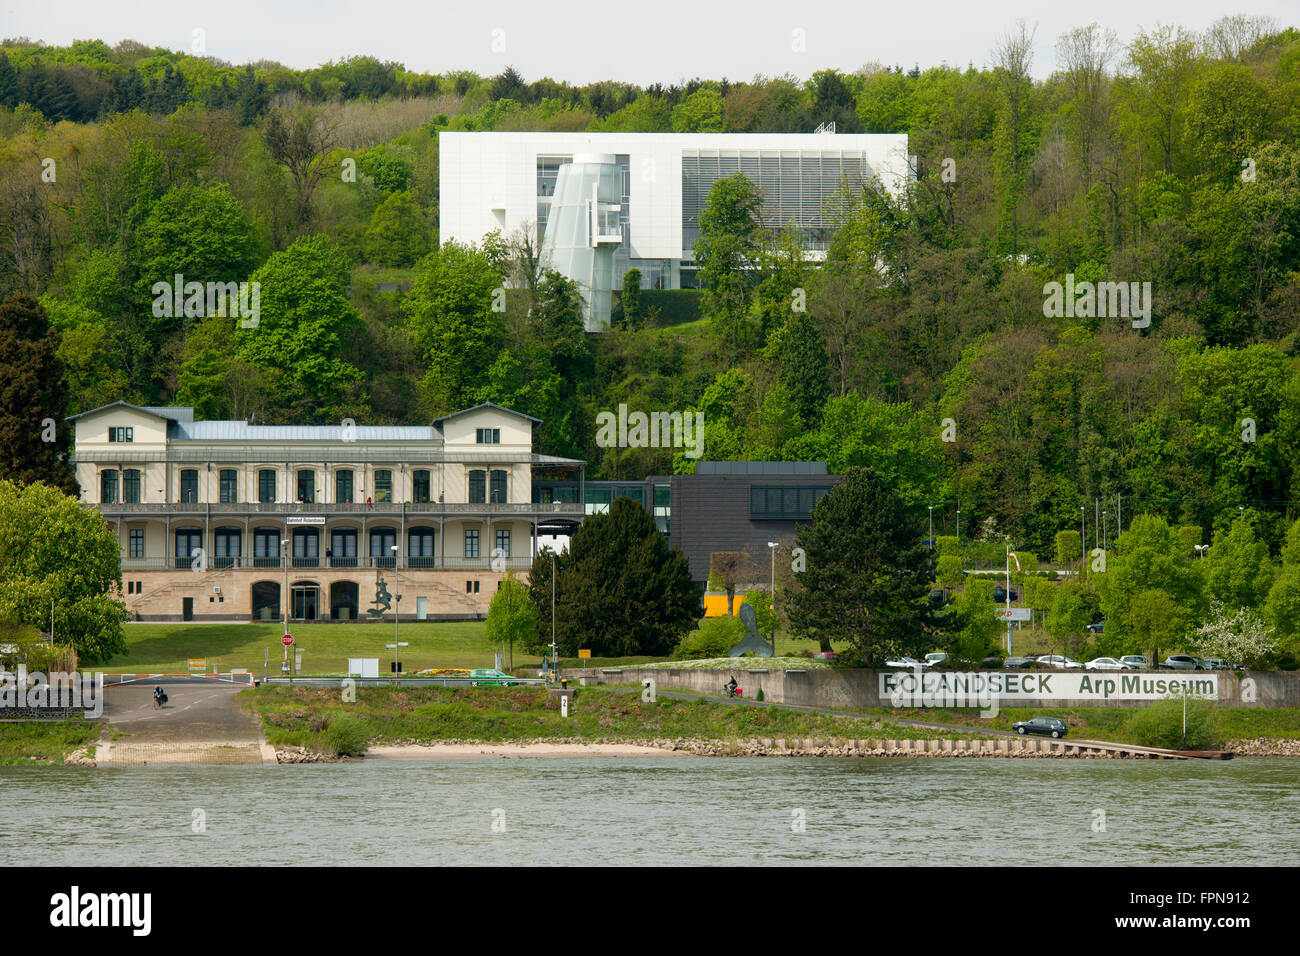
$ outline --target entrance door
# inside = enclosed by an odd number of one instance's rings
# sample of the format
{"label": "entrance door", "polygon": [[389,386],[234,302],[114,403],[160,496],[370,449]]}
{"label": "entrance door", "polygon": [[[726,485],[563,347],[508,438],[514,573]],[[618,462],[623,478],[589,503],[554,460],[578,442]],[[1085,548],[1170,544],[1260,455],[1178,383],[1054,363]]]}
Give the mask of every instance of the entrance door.
{"label": "entrance door", "polygon": [[427,620],[427,597],[417,597],[417,620]]}
{"label": "entrance door", "polygon": [[183,600],[183,621],[193,621],[193,615],[194,599],[191,597],[185,597]]}
{"label": "entrance door", "polygon": [[292,589],[292,615],[295,619],[311,621],[317,618],[319,606],[319,588],[314,585],[295,585]]}

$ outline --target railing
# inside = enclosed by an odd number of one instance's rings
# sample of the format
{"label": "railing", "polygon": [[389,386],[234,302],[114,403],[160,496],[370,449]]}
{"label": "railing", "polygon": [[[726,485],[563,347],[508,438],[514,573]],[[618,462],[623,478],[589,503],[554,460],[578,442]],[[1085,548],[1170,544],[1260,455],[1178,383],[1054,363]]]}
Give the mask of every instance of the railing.
{"label": "railing", "polygon": [[584,515],[584,505],[572,502],[538,503],[448,503],[435,502],[313,503],[223,503],[156,502],[152,503],[105,503],[92,505],[108,516],[144,515],[148,516],[195,515],[249,516],[266,515],[306,515],[323,517],[343,515],[443,515],[447,516],[472,515]]}
{"label": "railing", "polygon": [[[287,559],[290,568],[300,569],[347,570],[363,569],[374,570],[474,570],[484,571],[525,570],[531,567],[534,558],[527,556],[494,559],[489,556],[474,558],[449,556],[445,558],[429,557],[399,557],[364,556],[339,558],[321,557],[291,557]],[[284,568],[286,558],[278,557],[207,557],[206,570],[259,570]],[[196,570],[195,558],[176,556],[170,557],[121,558],[122,571],[155,570]]]}

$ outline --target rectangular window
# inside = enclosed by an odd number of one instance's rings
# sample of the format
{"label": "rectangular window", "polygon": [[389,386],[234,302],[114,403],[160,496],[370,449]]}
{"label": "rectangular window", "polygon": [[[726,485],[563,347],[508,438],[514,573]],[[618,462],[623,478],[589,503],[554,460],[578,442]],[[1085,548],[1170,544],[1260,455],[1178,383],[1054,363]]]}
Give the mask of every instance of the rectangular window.
{"label": "rectangular window", "polygon": [[276,503],[276,471],[267,469],[259,471],[258,475],[259,487],[259,502],[264,503]]}
{"label": "rectangular window", "polygon": [[238,483],[236,469],[221,469],[219,477],[219,494],[221,503],[234,503],[238,501]]}
{"label": "rectangular window", "polygon": [[479,542],[480,532],[477,530],[466,530],[464,534],[464,558],[479,558]]}
{"label": "rectangular window", "polygon": [[469,503],[485,503],[486,499],[486,473],[482,470],[471,470],[469,473],[469,482],[468,497]]}
{"label": "rectangular window", "polygon": [[119,476],[116,470],[101,471],[101,484],[100,495],[101,503],[119,503]]}
{"label": "rectangular window", "polygon": [[392,501],[392,472],[389,470],[375,470],[375,489],[374,500],[378,502]]}
{"label": "rectangular window", "polygon": [[133,427],[113,427],[108,430],[108,438],[109,442],[122,443],[128,443],[133,442]]}
{"label": "rectangular window", "polygon": [[430,472],[426,470],[416,470],[413,474],[413,501],[416,503],[427,503],[430,499]]}
{"label": "rectangular window", "polygon": [[314,502],[314,490],[315,472],[310,470],[299,470],[297,476],[297,501],[304,503],[309,503]]}
{"label": "rectangular window", "polygon": [[342,503],[347,504],[353,502],[353,473],[350,469],[336,472],[336,503]]}
{"label": "rectangular window", "polygon": [[191,469],[181,470],[180,479],[180,501],[187,503],[195,503],[198,499],[198,471]]}
{"label": "rectangular window", "polygon": [[653,486],[653,509],[656,525],[662,533],[668,534],[670,530],[671,508],[671,500],[670,485],[666,483],[658,483]]}
{"label": "rectangular window", "polygon": [[586,494],[585,511],[587,515],[608,513],[611,498],[609,488],[596,488],[589,486],[585,488]]}
{"label": "rectangular window", "polygon": [[752,485],[750,489],[750,519],[809,520],[813,509],[822,496],[831,490],[831,486],[763,485]]}
{"label": "rectangular window", "polygon": [[504,470],[492,470],[490,478],[491,486],[491,503],[506,503],[507,499],[507,472]]}
{"label": "rectangular window", "polygon": [[129,529],[129,558],[143,558],[145,555],[145,533],[144,529]]}
{"label": "rectangular window", "polygon": [[511,557],[511,532],[508,530],[497,530],[495,536],[496,542],[494,556],[507,557]]}
{"label": "rectangular window", "polygon": [[139,470],[129,469],[123,471],[123,501],[127,503],[139,503],[141,494],[141,478]]}
{"label": "rectangular window", "polygon": [[476,442],[479,444],[500,444],[500,428],[478,428],[476,431]]}

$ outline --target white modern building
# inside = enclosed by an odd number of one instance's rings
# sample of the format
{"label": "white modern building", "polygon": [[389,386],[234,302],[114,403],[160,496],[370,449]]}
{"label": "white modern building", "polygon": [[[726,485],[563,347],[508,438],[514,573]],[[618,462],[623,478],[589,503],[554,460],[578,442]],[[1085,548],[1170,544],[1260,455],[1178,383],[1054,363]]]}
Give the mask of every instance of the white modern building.
{"label": "white modern building", "polygon": [[825,205],[843,184],[860,185],[876,179],[895,196],[905,187],[914,168],[905,134],[748,134],[440,132],[440,241],[478,242],[494,229],[506,235],[535,228],[549,264],[580,284],[588,301],[587,328],[594,331],[608,327],[609,287],[619,287],[626,269],[639,268],[643,288],[668,289],[695,287],[694,242],[698,235],[698,217],[715,182],[741,171],[757,184],[764,197],[763,223],[769,229],[798,228],[812,257],[823,255],[830,237]]}

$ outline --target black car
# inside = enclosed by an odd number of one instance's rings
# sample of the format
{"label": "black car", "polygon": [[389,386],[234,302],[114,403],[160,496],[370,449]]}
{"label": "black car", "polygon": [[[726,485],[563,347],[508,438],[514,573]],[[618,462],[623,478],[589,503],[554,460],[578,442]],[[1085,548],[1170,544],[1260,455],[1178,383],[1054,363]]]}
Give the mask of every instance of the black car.
{"label": "black car", "polygon": [[1028,733],[1049,736],[1056,738],[1064,737],[1067,732],[1067,726],[1062,720],[1052,717],[1035,717],[1027,721],[1015,722],[1012,729],[1021,735]]}
{"label": "black car", "polygon": [[[993,598],[995,602],[1001,603],[1008,601],[1008,595],[1005,587],[996,587],[993,592]],[[1010,593],[1010,601],[1019,601],[1019,593],[1013,589]]]}
{"label": "black car", "polygon": [[1035,668],[1039,666],[1038,659],[1031,657],[1008,657],[1003,662],[1002,666],[1007,669]]}
{"label": "black car", "polygon": [[990,656],[983,659],[980,665],[985,668],[999,668],[1003,666],[1003,658],[996,656]]}

